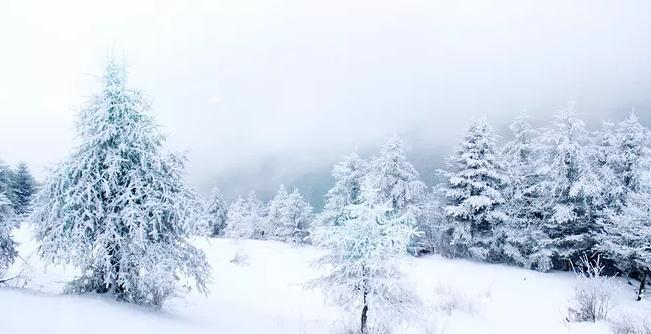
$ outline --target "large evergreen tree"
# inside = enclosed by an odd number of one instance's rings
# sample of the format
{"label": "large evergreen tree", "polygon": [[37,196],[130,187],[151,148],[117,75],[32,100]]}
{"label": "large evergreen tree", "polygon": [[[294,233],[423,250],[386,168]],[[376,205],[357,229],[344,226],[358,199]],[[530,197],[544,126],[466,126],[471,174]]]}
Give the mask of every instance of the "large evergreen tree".
{"label": "large evergreen tree", "polygon": [[601,229],[597,235],[597,250],[605,254],[621,272],[640,277],[641,283],[637,299],[641,299],[647,275],[651,267],[651,220],[649,216],[651,212],[651,151],[649,147],[649,131],[638,122],[636,115],[632,114],[607,136],[601,136],[609,138],[608,145],[601,145],[602,151],[600,163],[602,180],[606,181],[608,186],[604,191],[606,199],[604,213],[599,220]]}
{"label": "large evergreen tree", "polygon": [[499,246],[504,257],[503,261],[518,264],[529,268],[534,267],[540,270],[550,270],[549,255],[539,247],[538,241],[542,236],[541,226],[542,216],[540,205],[540,196],[536,190],[536,185],[541,179],[536,170],[536,157],[540,152],[539,141],[539,131],[532,127],[525,116],[519,116],[509,125],[513,135],[513,140],[506,143],[502,150],[501,159],[506,178],[506,186],[503,193],[505,198],[503,208],[507,219],[494,230],[498,235]]}
{"label": "large evergreen tree", "polygon": [[535,190],[543,196],[541,207],[544,217],[542,226],[545,236],[541,241],[552,258],[554,267],[558,269],[567,269],[582,256],[591,251],[594,244],[594,236],[597,230],[596,222],[600,212],[602,185],[596,173],[591,158],[594,154],[584,123],[576,117],[572,104],[555,117],[554,128],[546,132],[542,137],[543,149],[538,170],[542,177]]}
{"label": "large evergreen tree", "polygon": [[15,171],[13,179],[13,183],[16,201],[16,214],[23,214],[29,211],[32,198],[36,191],[37,184],[25,163],[20,163]]}
{"label": "large evergreen tree", "polygon": [[184,158],[163,152],[164,138],[149,115],[150,107],[139,91],[127,88],[125,66],[115,61],[107,63],[101,92],[93,96],[80,115],[78,129],[81,142],[69,158],[52,171],[37,196],[31,218],[36,227],[36,239],[40,242],[39,253],[47,263],[71,263],[81,268],[82,276],[70,283],[67,290],[74,293],[93,292],[114,294],[119,300],[160,307],[166,298],[179,292],[186,284],[181,284],[180,280],[192,279],[199,291],[206,291],[209,268],[203,252],[192,246],[187,239],[198,214],[195,195],[183,185]]}
{"label": "large evergreen tree", "polygon": [[497,138],[493,130],[483,118],[474,122],[467,130],[463,140],[457,147],[454,155],[450,158],[449,169],[442,174],[447,178],[440,190],[447,203],[445,211],[453,225],[449,232],[452,248],[451,252],[457,256],[471,257],[476,259],[496,261],[500,253],[494,232],[506,218],[501,206],[505,201],[503,194],[505,179],[496,154],[496,144]]}
{"label": "large evergreen tree", "polygon": [[614,214],[603,221],[603,230],[599,237],[598,249],[606,254],[610,259],[615,261],[617,267],[625,273],[638,272],[640,280],[640,286],[638,292],[638,300],[642,299],[648,273],[651,269],[651,189],[628,194],[627,200],[620,213]]}

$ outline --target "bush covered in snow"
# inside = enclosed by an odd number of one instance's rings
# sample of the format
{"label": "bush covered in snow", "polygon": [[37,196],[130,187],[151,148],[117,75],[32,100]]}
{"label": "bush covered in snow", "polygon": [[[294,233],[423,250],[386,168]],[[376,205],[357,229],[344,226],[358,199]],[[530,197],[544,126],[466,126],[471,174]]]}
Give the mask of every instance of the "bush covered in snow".
{"label": "bush covered in snow", "polygon": [[577,322],[586,321],[594,321],[607,319],[608,314],[614,306],[612,299],[614,286],[612,278],[606,277],[602,275],[603,267],[598,256],[594,261],[585,256],[581,260],[581,267],[577,272],[577,280],[572,301],[572,305],[568,311],[568,320]]}

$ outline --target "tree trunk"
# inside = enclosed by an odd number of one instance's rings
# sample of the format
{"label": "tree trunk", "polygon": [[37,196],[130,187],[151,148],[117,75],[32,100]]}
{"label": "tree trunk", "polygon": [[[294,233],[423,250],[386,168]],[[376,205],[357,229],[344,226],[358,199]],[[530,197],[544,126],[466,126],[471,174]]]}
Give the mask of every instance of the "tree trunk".
{"label": "tree trunk", "polygon": [[360,330],[362,334],[366,334],[367,332],[367,314],[368,310],[367,299],[367,293],[365,290],[363,297],[363,307],[361,317],[361,328]]}
{"label": "tree trunk", "polygon": [[644,293],[646,281],[647,271],[648,270],[644,269],[642,271],[642,276],[640,286],[638,292],[637,301],[641,301],[643,293]]}

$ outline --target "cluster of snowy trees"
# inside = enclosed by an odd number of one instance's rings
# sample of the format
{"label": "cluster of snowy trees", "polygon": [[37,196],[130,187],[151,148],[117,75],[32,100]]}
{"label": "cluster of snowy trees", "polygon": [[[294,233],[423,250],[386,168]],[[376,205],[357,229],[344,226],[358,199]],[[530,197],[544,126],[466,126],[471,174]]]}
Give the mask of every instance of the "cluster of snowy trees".
{"label": "cluster of snowy trees", "polygon": [[606,122],[600,130],[590,134],[583,122],[577,118],[572,105],[568,105],[562,112],[555,116],[550,128],[537,130],[521,116],[510,125],[514,136],[501,148],[497,146],[498,138],[484,119],[472,124],[451,158],[447,169],[443,170],[444,182],[435,190],[443,203],[444,219],[439,221],[439,239],[435,250],[448,255],[466,257],[492,262],[511,263],[543,271],[553,269],[568,270],[584,255],[602,254],[619,272],[641,276],[643,290],[645,276],[651,266],[651,223],[649,195],[651,190],[651,160],[648,129],[641,125],[633,113],[625,120],[618,124]]}
{"label": "cluster of snowy trees", "polygon": [[313,208],[296,188],[290,194],[282,184],[275,197],[265,206],[252,190],[246,197],[240,197],[230,204],[227,209],[220,195],[215,195],[218,191],[214,191],[207,205],[208,230],[216,232],[212,236],[218,236],[222,234],[227,237],[235,239],[247,239],[274,240],[297,244],[307,243],[314,219]]}
{"label": "cluster of snowy trees", "polygon": [[183,184],[184,157],[164,151],[164,139],[150,114],[150,106],[140,91],[127,88],[125,66],[117,61],[108,62],[100,90],[82,110],[77,128],[81,144],[38,186],[23,163],[15,171],[0,162],[0,275],[18,256],[10,234],[18,216],[27,216],[34,225],[39,254],[47,263],[74,264],[82,274],[67,286],[72,293],[109,293],[121,300],[158,307],[169,297],[185,291],[192,285],[205,293],[210,270],[203,252],[189,244],[191,234],[238,239],[267,239],[297,244],[312,243],[330,250],[319,263],[333,269],[313,283],[339,303],[361,310],[361,331],[366,333],[369,309],[399,317],[406,315],[415,299],[402,284],[397,258],[432,252],[490,262],[514,264],[543,271],[554,269],[567,270],[584,255],[600,254],[613,269],[641,278],[640,296],[651,265],[651,149],[648,131],[633,114],[618,124],[606,122],[600,130],[590,133],[570,105],[555,117],[549,128],[535,128],[525,116],[515,119],[511,125],[512,136],[500,147],[499,138],[484,118],[471,123],[444,170],[440,170],[441,183],[429,189],[405,154],[405,145],[397,135],[389,139],[376,156],[366,160],[353,153],[333,168],[334,185],[325,195],[325,207],[318,214],[296,188],[289,192],[282,184],[274,198],[265,205],[253,192],[228,204],[216,188],[203,207],[194,192]]}
{"label": "cluster of snowy trees", "polygon": [[3,194],[7,201],[9,201],[12,209],[16,214],[21,215],[29,212],[32,199],[37,190],[38,185],[31,173],[26,163],[20,162],[14,170],[8,165],[4,161],[0,160],[0,194]]}
{"label": "cluster of snowy trees", "polygon": [[366,161],[354,153],[345,158],[345,160],[335,165],[332,172],[336,184],[325,194],[325,204],[323,209],[316,218],[316,225],[321,226],[339,226],[351,219],[351,212],[360,205],[372,208],[380,206],[384,208],[387,219],[397,220],[410,228],[421,230],[420,234],[416,233],[409,239],[408,248],[414,251],[422,250],[424,246],[422,235],[426,229],[419,225],[428,220],[424,216],[427,200],[429,196],[426,185],[421,181],[418,173],[406,157],[404,143],[399,137],[394,136],[383,146],[378,155]]}
{"label": "cluster of snowy trees", "polygon": [[614,270],[640,278],[638,301],[644,292],[646,276],[651,268],[651,152],[649,132],[632,113],[618,125],[607,121],[599,131],[590,134],[570,104],[555,117],[549,129],[534,128],[525,117],[519,117],[511,124],[512,136],[502,147],[498,146],[498,137],[485,120],[481,118],[470,125],[444,170],[439,171],[443,181],[429,192],[405,157],[401,140],[392,137],[378,156],[366,162],[354,154],[334,168],[335,185],[326,195],[326,205],[316,220],[320,225],[313,233],[311,240],[331,251],[318,262],[331,269],[313,284],[324,287],[326,295],[343,305],[361,310],[361,333],[367,333],[367,313],[371,307],[377,312],[394,312],[399,315],[407,315],[416,298],[400,284],[400,272],[394,262],[408,249],[416,254],[423,252],[437,252],[449,256],[469,258],[490,262],[514,264],[543,271],[554,269],[568,270],[588,255],[607,259]]}
{"label": "cluster of snowy trees", "polygon": [[0,163],[0,278],[2,278],[5,270],[14,262],[17,255],[14,242],[11,237],[11,231],[18,223],[17,218],[29,212],[33,195],[35,194],[37,188],[37,184],[25,163],[20,163],[15,170],[11,168],[1,160]]}
{"label": "cluster of snowy trees", "polygon": [[354,153],[335,166],[332,172],[335,184],[325,195],[325,205],[322,211],[315,215],[296,190],[290,195],[282,186],[275,198],[265,207],[252,192],[247,198],[239,198],[226,210],[220,197],[217,223],[228,237],[272,239],[292,242],[313,241],[309,236],[324,226],[340,226],[351,219],[351,212],[361,204],[371,208],[379,205],[386,206],[386,219],[398,219],[416,231],[406,247],[413,254],[432,252],[496,263],[508,263],[543,271],[554,269],[567,270],[584,255],[601,254],[612,270],[644,277],[650,268],[651,244],[649,213],[651,190],[651,159],[648,129],[642,126],[634,114],[617,124],[605,122],[599,131],[589,132],[570,104],[551,120],[549,128],[538,128],[532,125],[527,117],[517,117],[511,125],[512,136],[499,146],[500,138],[484,118],[473,122],[449,159],[447,167],[438,171],[441,182],[430,189],[421,181],[418,173],[406,157],[403,142],[397,137],[391,138],[382,148],[378,155],[366,160]]}

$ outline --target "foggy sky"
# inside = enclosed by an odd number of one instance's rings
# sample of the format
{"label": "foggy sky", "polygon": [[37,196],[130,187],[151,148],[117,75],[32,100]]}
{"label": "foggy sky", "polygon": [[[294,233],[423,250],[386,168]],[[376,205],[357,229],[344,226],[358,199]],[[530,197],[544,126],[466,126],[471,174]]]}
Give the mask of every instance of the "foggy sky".
{"label": "foggy sky", "polygon": [[354,150],[372,154],[388,135],[400,133],[410,145],[409,156],[428,180],[473,117],[486,116],[496,128],[503,130],[510,119],[524,110],[542,124],[568,100],[574,100],[581,116],[593,127],[602,119],[621,120],[633,107],[648,125],[651,120],[651,2],[646,0],[457,1],[453,0],[360,1],[252,0],[214,1],[59,1],[5,0],[0,5],[0,159],[13,163],[26,160],[40,177],[45,167],[66,157],[75,143],[74,120],[86,97],[98,88],[103,63],[111,52],[124,57],[129,64],[130,86],[142,89],[153,102],[154,113],[168,136],[169,148],[188,152],[188,182],[202,193],[219,184],[229,197],[256,187],[266,197],[280,182],[305,187],[313,195],[323,190],[332,164]]}

